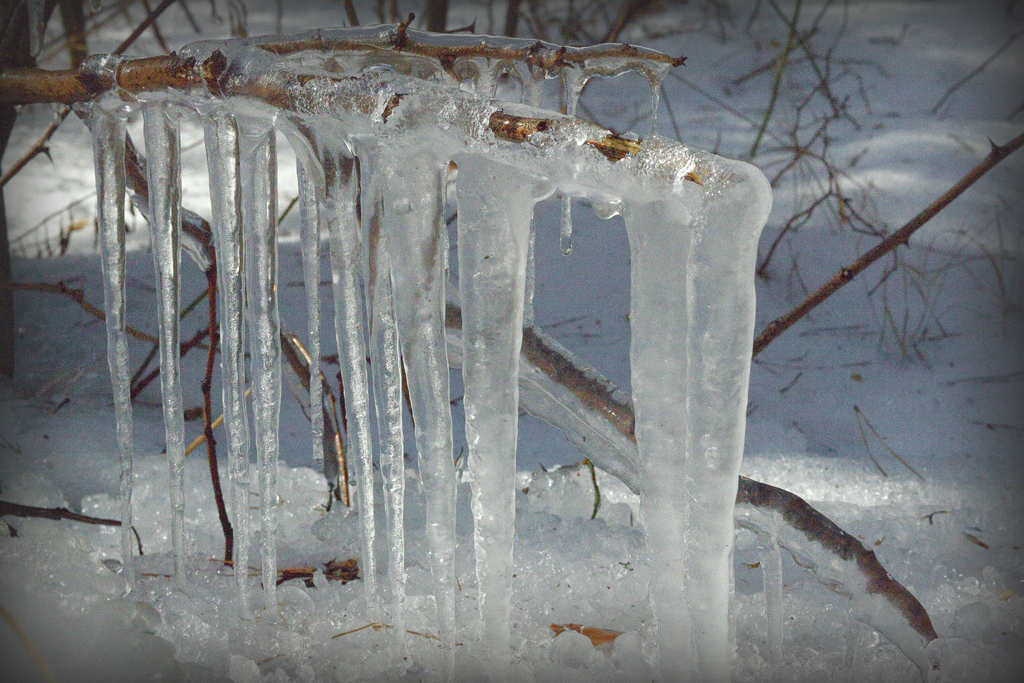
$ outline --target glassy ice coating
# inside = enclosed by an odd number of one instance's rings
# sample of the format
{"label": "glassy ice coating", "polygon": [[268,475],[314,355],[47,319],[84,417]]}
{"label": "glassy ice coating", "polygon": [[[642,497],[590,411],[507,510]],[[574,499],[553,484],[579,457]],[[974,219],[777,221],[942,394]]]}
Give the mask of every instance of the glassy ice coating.
{"label": "glassy ice coating", "polygon": [[[401,388],[404,367],[426,500],[426,522],[439,648],[430,676],[454,679],[457,653],[466,668],[498,681],[509,676],[515,515],[515,457],[519,402],[540,413],[559,405],[575,441],[595,450],[594,461],[642,492],[641,509],[654,576],[650,591],[656,622],[651,641],[663,679],[728,680],[730,558],[753,329],[753,269],[757,238],[771,206],[770,187],[757,169],[652,136],[641,144],[575,118],[536,108],[542,79],[562,75],[569,113],[588,78],[636,70],[649,80],[654,108],[660,79],[675,59],[626,45],[563,49],[533,41],[427,34],[391,26],[194,44],[179,52],[185,68],[195,68],[192,91],[167,93],[173,102],[199,111],[205,125],[219,263],[222,270],[225,394],[237,538],[236,566],[246,563],[248,462],[243,360],[248,341],[259,476],[263,594],[268,613],[276,614],[276,479],[281,346],[277,306],[275,129],[284,133],[299,157],[303,252],[314,355],[318,356],[319,234],[329,235],[336,336],[344,394],[348,455],[355,468],[362,544],[359,566],[366,594],[365,619],[395,626],[382,652],[400,666],[404,652],[405,572]],[[521,351],[546,342],[523,324],[532,291],[529,257],[534,204],[557,191],[566,198],[562,248],[570,246],[569,197],[587,198],[603,216],[624,215],[632,255],[631,355],[637,446],[590,420],[565,392],[553,391],[534,362],[521,361]],[[454,552],[456,489],[448,376],[449,353],[462,358],[479,620],[456,649]],[[454,166],[458,219],[459,299],[461,335],[447,338],[445,186]],[[522,84],[516,103],[492,99],[502,73]],[[383,495],[386,559],[377,561],[375,496]],[[628,403],[608,387],[611,425]],[[162,103],[146,105],[147,125],[164,120]],[[382,473],[383,491],[375,491],[374,460]],[[243,300],[248,302],[248,336],[241,325]],[[247,612],[245,572],[236,572]],[[311,394],[312,413],[322,404]]]}

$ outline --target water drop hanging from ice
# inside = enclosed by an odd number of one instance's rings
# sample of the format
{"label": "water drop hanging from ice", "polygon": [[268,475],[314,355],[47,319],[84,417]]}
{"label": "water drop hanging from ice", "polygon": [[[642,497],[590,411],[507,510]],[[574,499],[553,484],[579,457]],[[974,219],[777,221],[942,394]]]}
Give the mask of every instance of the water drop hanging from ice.
{"label": "water drop hanging from ice", "polygon": [[566,256],[570,255],[572,251],[572,233],[573,229],[572,216],[572,202],[569,196],[563,195],[561,205],[561,217],[559,239],[559,248],[562,254]]}

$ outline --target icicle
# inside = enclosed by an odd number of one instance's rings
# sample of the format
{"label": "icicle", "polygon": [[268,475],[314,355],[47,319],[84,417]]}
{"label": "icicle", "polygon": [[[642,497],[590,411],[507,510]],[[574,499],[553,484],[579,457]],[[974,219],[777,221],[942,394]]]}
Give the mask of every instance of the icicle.
{"label": "icicle", "polygon": [[120,456],[120,487],[122,567],[128,590],[133,588],[135,577],[133,554],[132,512],[133,456],[132,415],[127,336],[125,330],[125,234],[124,211],[125,185],[125,125],[123,119],[94,105],[92,109],[92,131],[97,193],[97,220],[101,236],[102,263],[104,280],[104,295],[108,346],[107,355],[111,376],[117,439]]}
{"label": "icicle", "polygon": [[453,457],[452,426],[445,327],[445,269],[448,246],[444,215],[447,160],[416,157],[389,160],[385,196],[384,228],[392,258],[392,276],[395,293],[395,311],[398,323],[414,424],[420,474],[426,494],[426,530],[438,617],[437,622],[442,645],[442,661],[438,671],[439,680],[454,680],[455,588],[454,568],[456,480]]}
{"label": "icicle", "polygon": [[535,217],[531,215],[527,261],[527,268],[525,284],[523,324],[525,328],[534,325],[534,300],[536,280],[536,266],[535,257],[536,235]]}
{"label": "icicle", "polygon": [[179,280],[180,276],[181,184],[179,131],[166,101],[152,101],[143,105],[148,174],[149,198],[154,265],[157,282],[158,319],[160,346],[160,375],[166,439],[166,449],[170,472],[171,532],[174,561],[175,584],[180,590],[185,588],[184,563],[188,553],[184,517],[184,420],[179,367]]}
{"label": "icicle", "polygon": [[761,554],[761,563],[766,603],[767,633],[769,663],[776,666],[782,664],[782,652],[784,629],[784,618],[782,606],[782,561],[780,548],[774,538],[767,541],[767,546]]}
{"label": "icicle", "polygon": [[271,615],[276,615],[277,554],[276,549],[277,505],[276,482],[279,447],[278,434],[281,388],[281,354],[280,327],[277,296],[277,259],[276,224],[277,174],[274,130],[265,124],[254,122],[251,128],[241,127],[242,188],[245,246],[244,261],[248,276],[248,319],[250,331],[251,371],[254,387],[253,408],[259,476],[261,522],[261,554],[265,609]]}
{"label": "icicle", "polygon": [[[235,567],[249,567],[250,522],[249,503],[249,431],[245,397],[245,304],[242,271],[243,236],[239,143],[236,121],[226,110],[215,110],[204,118],[204,126],[218,269],[218,281],[220,290],[222,393],[226,419],[229,477],[231,482],[234,544],[233,558]],[[249,595],[247,571],[235,571],[241,614],[246,618],[249,613]]]}
{"label": "icicle", "polygon": [[658,109],[660,101],[661,89],[662,83],[665,76],[672,67],[671,64],[663,63],[657,63],[652,65],[646,65],[642,68],[636,68],[635,70],[646,78],[649,88],[651,107],[651,118],[650,125],[647,135],[658,135]]}
{"label": "icicle", "polygon": [[[569,68],[562,71],[563,93],[565,99],[566,115],[575,116],[578,102],[581,92],[589,79],[589,75],[577,68]],[[559,239],[559,248],[562,254],[566,256],[570,255],[572,251],[572,233],[573,229],[572,216],[572,201],[570,196],[563,194],[561,201],[561,217]]]}
{"label": "icicle", "polygon": [[46,0],[28,0],[28,24],[30,44],[30,56],[34,58],[41,53],[45,29],[45,8]]}
{"label": "icicle", "polygon": [[326,181],[326,195],[325,216],[329,231],[336,335],[343,381],[349,451],[356,463],[363,556],[360,560],[369,619],[375,621],[379,619],[379,600],[375,551],[374,496],[371,441],[369,427],[369,401],[365,357],[363,291],[360,275],[361,252],[356,202],[359,181],[355,169],[355,160],[331,150],[324,150],[321,159]]}
{"label": "icicle", "polygon": [[[770,205],[770,189],[761,175],[735,163],[736,172],[747,174],[743,182],[727,186],[709,178],[706,188],[690,182],[678,183],[672,192],[645,204],[629,201],[623,211],[631,246],[631,371],[641,469],[641,513],[651,560],[652,602],[658,636],[659,667],[664,680],[726,681],[729,677],[729,558],[734,539],[734,509],[743,443],[754,312],[753,270],[757,239]],[[660,140],[645,142],[645,153],[655,153]]]}
{"label": "icicle", "polygon": [[392,633],[399,656],[406,656],[404,611],[406,574],[405,566],[404,507],[405,486],[404,467],[404,442],[402,406],[402,380],[398,344],[398,331],[394,314],[391,266],[386,237],[382,231],[383,200],[379,177],[374,168],[374,154],[361,154],[360,159],[363,217],[369,264],[368,295],[370,326],[370,351],[376,421],[379,441],[379,462],[383,479],[385,524],[388,551],[387,568],[390,592],[390,619],[393,626]]}
{"label": "icicle", "polygon": [[572,251],[572,233],[573,229],[572,218],[572,204],[571,197],[563,194],[561,204],[561,218],[559,240],[559,248],[562,254],[566,256],[570,255]]}
{"label": "icicle", "polygon": [[300,224],[304,279],[306,294],[309,338],[307,345],[310,357],[309,400],[313,456],[317,464],[322,466],[324,459],[324,441],[323,387],[320,366],[320,300],[319,293],[320,271],[320,216],[317,185],[300,160],[297,164],[298,172]]}
{"label": "icicle", "polygon": [[460,285],[463,302],[463,333],[466,433],[469,450],[468,464],[471,477],[479,611],[482,625],[482,647],[488,652],[489,668],[500,678],[508,676],[515,511],[514,488],[518,418],[518,367],[522,333],[523,303],[530,217],[533,209],[535,183],[517,171],[478,155],[458,159],[458,242]]}

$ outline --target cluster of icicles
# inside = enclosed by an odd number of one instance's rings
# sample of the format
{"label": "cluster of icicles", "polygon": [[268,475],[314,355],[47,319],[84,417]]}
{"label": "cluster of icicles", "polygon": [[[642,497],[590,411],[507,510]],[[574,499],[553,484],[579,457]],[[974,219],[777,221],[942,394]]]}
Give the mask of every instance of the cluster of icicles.
{"label": "cluster of icicles", "polygon": [[[603,216],[623,215],[632,250],[631,359],[639,458],[597,457],[610,472],[627,466],[640,475],[642,521],[649,540],[659,665],[665,679],[728,679],[730,567],[754,316],[753,270],[757,239],[770,207],[770,188],[757,169],[650,136],[634,154],[612,161],[586,142],[608,131],[538,107],[543,82],[556,74],[507,60],[473,56],[445,69],[437,58],[373,48],[352,51],[304,50],[278,55],[268,45],[341,39],[372,44],[394,39],[394,26],[248,40],[196,43],[180,51],[180,57],[218,66],[216,91],[201,81],[193,90],[137,93],[131,99],[112,90],[90,104],[102,240],[110,363],[122,467],[123,566],[130,582],[133,572],[131,536],[132,429],[125,322],[124,220],[126,116],[137,107],[143,112],[149,183],[148,205],[158,286],[162,389],[170,470],[175,581],[184,588],[183,476],[184,438],[177,352],[181,231],[178,117],[198,115],[204,125],[220,286],[223,389],[237,567],[248,567],[250,530],[248,507],[250,433],[245,395],[247,375],[251,380],[253,435],[258,463],[264,615],[276,613],[275,523],[281,364],[277,294],[275,130],[283,132],[298,156],[302,248],[309,316],[310,406],[321,405],[319,284],[322,232],[329,236],[337,347],[343,380],[348,454],[355,470],[363,553],[360,559],[368,622],[388,618],[400,660],[405,594],[401,364],[405,367],[426,511],[439,644],[435,676],[451,681],[455,670],[455,523],[456,487],[448,381],[451,332],[445,329],[445,303],[458,299],[462,308],[461,340],[480,623],[474,656],[499,680],[509,669],[520,347],[524,322],[532,318],[533,207],[554,192],[587,198]],[[638,69],[650,80],[653,104],[664,62],[612,58],[560,67],[569,112],[588,77]],[[447,284],[447,237],[444,209],[453,161],[456,167],[459,291]],[[551,123],[516,142],[496,139],[489,125],[498,110]],[[374,460],[382,470],[387,558],[374,558]],[[496,81],[508,73],[521,85],[519,102],[493,100]],[[453,47],[483,39],[407,32],[422,43]],[[244,571],[236,571],[240,611],[250,615],[250,583]],[[312,451],[323,457],[321,411],[312,409]],[[521,50],[533,42],[490,39],[492,46]],[[91,66],[108,78],[118,63],[100,59]]]}

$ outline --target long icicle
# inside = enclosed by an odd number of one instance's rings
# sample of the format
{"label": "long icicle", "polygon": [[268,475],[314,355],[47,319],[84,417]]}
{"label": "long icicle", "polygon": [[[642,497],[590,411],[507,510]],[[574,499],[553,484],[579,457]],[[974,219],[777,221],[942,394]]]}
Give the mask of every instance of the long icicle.
{"label": "long icicle", "polygon": [[359,182],[354,159],[326,149],[322,155],[326,189],[326,218],[329,230],[337,344],[343,380],[346,422],[349,450],[355,457],[358,488],[358,512],[361,522],[363,556],[360,560],[369,620],[378,621],[380,612],[375,553],[374,496],[371,441],[369,427],[369,399],[366,372],[365,317],[363,309],[363,288],[360,276],[361,251],[356,203]]}
{"label": "long icicle", "polygon": [[516,446],[518,429],[518,372],[530,219],[536,198],[532,191],[535,184],[512,168],[497,164],[481,156],[458,157],[458,240],[460,288],[463,299],[463,328],[466,436],[469,448],[468,462],[471,478],[479,610],[489,675],[492,680],[505,680],[510,674],[510,629],[515,511]]}
{"label": "long icicle", "polygon": [[404,611],[406,575],[405,564],[404,513],[405,479],[404,474],[404,440],[402,406],[402,381],[398,343],[398,329],[395,319],[390,259],[386,236],[382,231],[382,190],[378,174],[369,168],[374,155],[361,155],[361,173],[363,184],[364,223],[367,227],[365,237],[369,253],[370,351],[379,444],[379,459],[384,487],[384,505],[388,552],[387,563],[390,592],[390,618],[394,627],[392,631],[399,656],[406,656],[405,616]]}
{"label": "long icicle", "polygon": [[211,195],[212,215],[218,265],[218,281],[220,289],[222,392],[226,421],[229,473],[232,491],[232,510],[234,537],[233,561],[241,615],[249,616],[248,564],[251,529],[249,509],[249,429],[245,398],[245,306],[242,255],[243,245],[241,183],[238,129],[235,120],[226,109],[216,109],[204,118],[205,137]]}
{"label": "long icicle", "polygon": [[274,130],[263,124],[254,123],[251,130],[243,126],[241,132],[243,219],[246,242],[244,260],[248,276],[248,314],[251,338],[251,371],[254,388],[253,408],[260,491],[262,572],[265,610],[272,617],[276,614],[277,551],[276,547],[277,507],[276,483],[279,448],[278,433],[281,390],[281,355],[280,326],[277,295],[277,231],[276,220],[277,174]]}
{"label": "long icicle", "polygon": [[[385,187],[385,229],[392,258],[392,277],[396,294],[395,307],[414,423],[420,475],[426,497],[426,531],[438,616],[437,623],[442,645],[442,661],[438,673],[440,680],[454,680],[455,592],[455,572],[454,567],[456,490],[445,322],[445,262],[448,246],[443,210],[447,164],[423,157],[399,162],[392,160],[386,165],[391,171]],[[399,206],[410,207],[406,214],[394,209]]]}
{"label": "long icicle", "polygon": [[166,439],[166,448],[170,472],[171,524],[175,584],[180,590],[185,588],[185,561],[188,551],[184,518],[184,462],[185,458],[184,421],[179,366],[179,308],[181,197],[180,150],[178,126],[166,101],[154,101],[143,104],[144,126],[148,164],[150,215],[155,273],[158,285],[157,290],[162,400]]}
{"label": "long icicle", "polygon": [[323,438],[324,426],[323,399],[323,386],[320,367],[321,344],[320,339],[321,332],[319,287],[320,279],[320,211],[317,185],[302,161],[297,161],[299,194],[300,238],[302,253],[304,281],[307,302],[309,367],[309,417],[311,424],[312,449],[315,462],[322,466],[325,455]]}
{"label": "long icicle", "polygon": [[107,354],[112,386],[117,439],[120,456],[120,487],[122,568],[128,589],[132,589],[135,579],[132,530],[133,441],[127,337],[125,330],[125,234],[124,211],[125,189],[125,124],[122,118],[95,105],[92,109],[92,132],[97,194],[97,222],[100,230],[108,349]]}

